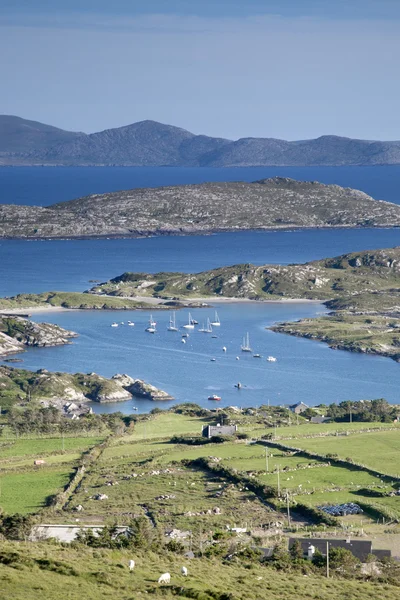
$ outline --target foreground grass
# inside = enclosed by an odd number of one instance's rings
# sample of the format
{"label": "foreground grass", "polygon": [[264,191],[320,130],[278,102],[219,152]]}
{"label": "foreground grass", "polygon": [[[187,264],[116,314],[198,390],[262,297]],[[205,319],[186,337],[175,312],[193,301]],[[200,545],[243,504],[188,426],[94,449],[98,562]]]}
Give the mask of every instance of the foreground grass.
{"label": "foreground grass", "polygon": [[[399,589],[390,585],[334,579],[290,573],[279,573],[266,566],[241,564],[223,564],[219,561],[204,558],[189,560],[167,552],[160,556],[151,552],[114,551],[104,550],[98,551],[83,547],[76,549],[45,544],[29,544],[5,542],[2,546],[0,554],[0,597],[15,600],[78,600],[84,598],[91,600],[107,599],[120,600],[133,600],[151,597],[176,598],[177,590],[180,597],[202,600],[251,600],[273,598],[277,600],[308,600],[314,598],[320,600],[399,600]],[[171,572],[171,586],[158,587],[157,580],[162,572]],[[180,576],[181,564],[187,565],[189,573],[187,578]],[[134,572],[129,574],[128,561],[133,557],[136,563]]]}

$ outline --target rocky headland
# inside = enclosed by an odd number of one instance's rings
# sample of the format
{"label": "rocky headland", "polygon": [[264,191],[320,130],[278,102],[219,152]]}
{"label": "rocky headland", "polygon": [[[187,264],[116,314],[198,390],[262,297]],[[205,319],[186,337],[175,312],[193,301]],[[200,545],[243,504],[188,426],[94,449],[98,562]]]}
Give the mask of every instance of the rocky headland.
{"label": "rocky headland", "polygon": [[45,207],[0,204],[0,238],[61,238],[127,236],[182,235],[245,230],[306,228],[381,227],[400,227],[400,205],[374,199],[361,191],[343,187],[276,177],[255,182],[211,183],[192,185],[127,190],[104,194],[98,194]]}
{"label": "rocky headland", "polygon": [[102,403],[107,402],[116,402],[128,400],[133,397],[144,398],[155,401],[174,399],[169,394],[141,380],[133,378],[127,375],[116,375],[111,378],[107,378],[95,373],[84,374],[80,373],[73,374],[56,372],[51,372],[45,369],[41,369],[35,372],[3,365],[0,369],[0,402],[2,406],[23,402],[41,402],[58,407],[65,403],[80,403],[90,401]]}
{"label": "rocky headland", "polygon": [[76,333],[62,328],[57,325],[48,323],[36,323],[24,318],[16,316],[0,316],[0,357],[3,356],[24,351],[25,347],[32,346],[41,347],[62,345],[71,343],[71,338],[78,337]]}

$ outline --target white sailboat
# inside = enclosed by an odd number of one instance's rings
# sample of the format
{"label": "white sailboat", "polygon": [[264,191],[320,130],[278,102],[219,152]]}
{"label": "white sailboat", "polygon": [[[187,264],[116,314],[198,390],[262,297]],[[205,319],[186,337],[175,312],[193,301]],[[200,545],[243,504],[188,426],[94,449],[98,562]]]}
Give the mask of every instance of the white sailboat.
{"label": "white sailboat", "polygon": [[202,327],[198,330],[199,332],[208,333],[212,333],[212,326],[210,320],[211,319],[207,319],[207,327],[204,326],[204,322]]}
{"label": "white sailboat", "polygon": [[154,328],[155,328],[157,323],[153,319],[152,315],[150,315],[149,322],[149,327]]}
{"label": "white sailboat", "polygon": [[176,319],[175,312],[173,312],[171,317],[170,318],[169,326],[168,326],[167,330],[170,331],[178,331],[178,329],[176,326]]}
{"label": "white sailboat", "polygon": [[217,311],[215,311],[215,315],[214,319],[211,323],[212,326],[215,327],[220,326],[220,320]]}
{"label": "white sailboat", "polygon": [[243,340],[241,347],[242,352],[252,352],[251,345],[250,347],[249,333],[247,333]]}
{"label": "white sailboat", "polygon": [[190,313],[189,312],[188,319],[188,324],[184,325],[183,324],[183,328],[188,329],[194,329],[195,326],[194,326],[192,318]]}

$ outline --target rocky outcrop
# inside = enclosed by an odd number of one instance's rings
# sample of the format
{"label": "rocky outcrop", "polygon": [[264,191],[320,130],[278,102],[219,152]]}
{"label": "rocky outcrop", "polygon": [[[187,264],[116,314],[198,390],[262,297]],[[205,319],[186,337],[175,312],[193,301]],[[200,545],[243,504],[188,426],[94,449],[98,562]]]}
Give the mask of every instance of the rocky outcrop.
{"label": "rocky outcrop", "polygon": [[363,192],[334,185],[326,185],[316,182],[304,182],[277,177],[249,183],[241,182],[213,183],[120,191],[112,193],[94,195],[45,207],[0,205],[0,237],[31,238],[83,237],[98,236],[135,236],[191,234],[221,231],[296,228],[373,227],[400,227],[400,205],[375,200]]}
{"label": "rocky outcrop", "polygon": [[35,346],[40,347],[62,345],[70,343],[70,339],[78,335],[74,332],[66,330],[57,325],[48,323],[38,323],[19,317],[0,317],[0,330],[8,336],[13,338],[26,346]]}
{"label": "rocky outcrop", "polygon": [[74,332],[66,330],[56,325],[48,323],[36,323],[20,317],[12,316],[0,317],[0,356],[23,351],[25,346],[35,346],[40,347],[61,345],[70,343],[70,339],[78,335]]}
{"label": "rocky outcrop", "polygon": [[165,401],[172,400],[175,398],[164,391],[159,389],[154,386],[139,379],[137,379],[132,381],[126,388],[132,395],[136,397],[148,399],[154,401]]}
{"label": "rocky outcrop", "polygon": [[21,352],[24,350],[23,344],[1,332],[0,333],[0,357],[5,356],[16,353]]}
{"label": "rocky outcrop", "polygon": [[149,399],[155,401],[173,400],[174,398],[166,392],[157,388],[154,386],[139,379],[135,379],[125,374],[117,374],[112,377],[111,381],[116,383],[129,392],[134,397]]}

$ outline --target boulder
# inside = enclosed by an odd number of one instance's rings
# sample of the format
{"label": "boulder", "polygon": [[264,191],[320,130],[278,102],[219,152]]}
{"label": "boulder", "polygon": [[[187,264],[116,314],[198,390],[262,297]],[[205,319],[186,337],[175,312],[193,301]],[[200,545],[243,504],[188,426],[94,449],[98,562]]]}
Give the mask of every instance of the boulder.
{"label": "boulder", "polygon": [[164,391],[159,389],[154,386],[143,381],[143,380],[138,379],[132,384],[126,389],[134,396],[145,398],[154,401],[166,401],[175,399],[171,395]]}

